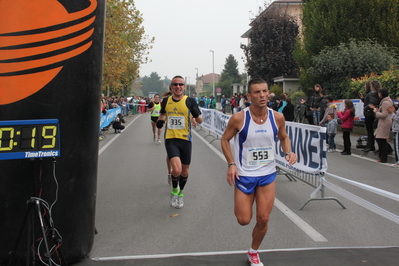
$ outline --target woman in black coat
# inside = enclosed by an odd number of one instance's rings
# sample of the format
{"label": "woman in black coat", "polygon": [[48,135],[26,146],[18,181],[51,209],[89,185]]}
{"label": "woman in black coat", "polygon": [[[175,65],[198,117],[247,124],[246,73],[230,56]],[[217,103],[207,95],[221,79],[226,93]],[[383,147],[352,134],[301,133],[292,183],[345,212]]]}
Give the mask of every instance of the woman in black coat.
{"label": "woman in black coat", "polygon": [[358,93],[360,98],[364,104],[365,127],[367,132],[367,145],[364,151],[367,152],[371,151],[375,151],[375,141],[373,124],[375,119],[375,115],[374,110],[370,106],[378,107],[380,100],[378,96],[378,91],[381,87],[381,83],[376,80],[372,80],[365,82],[365,90],[366,94],[364,97],[362,93]]}

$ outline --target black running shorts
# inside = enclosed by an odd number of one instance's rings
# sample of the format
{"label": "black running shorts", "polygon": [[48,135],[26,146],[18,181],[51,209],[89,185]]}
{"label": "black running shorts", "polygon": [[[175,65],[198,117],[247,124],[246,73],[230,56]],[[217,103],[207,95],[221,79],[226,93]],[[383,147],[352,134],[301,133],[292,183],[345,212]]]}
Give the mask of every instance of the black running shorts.
{"label": "black running shorts", "polygon": [[153,116],[151,116],[151,121],[154,123],[156,123],[159,117]]}
{"label": "black running shorts", "polygon": [[181,139],[175,139],[177,138],[173,139],[166,139],[165,141],[165,145],[168,157],[170,159],[174,157],[179,157],[183,165],[189,165],[191,162],[192,145],[191,141],[189,141]]}

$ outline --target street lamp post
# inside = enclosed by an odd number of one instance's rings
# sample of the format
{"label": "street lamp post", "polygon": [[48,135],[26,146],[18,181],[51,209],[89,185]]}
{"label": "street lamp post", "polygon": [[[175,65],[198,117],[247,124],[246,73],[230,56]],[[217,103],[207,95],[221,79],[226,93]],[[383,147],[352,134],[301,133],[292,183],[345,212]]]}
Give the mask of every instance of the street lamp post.
{"label": "street lamp post", "polygon": [[198,68],[194,68],[196,69],[196,94],[198,95],[199,94],[198,83]]}
{"label": "street lamp post", "polygon": [[212,69],[213,73],[212,71],[213,86],[213,97],[216,97],[215,92],[215,83],[214,68],[214,51],[212,50],[209,51],[212,52],[212,59],[213,71]]}

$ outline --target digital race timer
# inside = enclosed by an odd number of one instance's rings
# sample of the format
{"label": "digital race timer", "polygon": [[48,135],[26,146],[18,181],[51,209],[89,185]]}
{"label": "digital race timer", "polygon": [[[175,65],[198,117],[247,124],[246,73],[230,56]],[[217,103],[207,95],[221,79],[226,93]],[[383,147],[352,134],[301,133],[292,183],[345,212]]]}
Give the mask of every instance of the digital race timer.
{"label": "digital race timer", "polygon": [[58,119],[41,119],[39,120],[26,120],[0,121],[0,160],[31,158],[56,157],[60,156],[60,132]]}

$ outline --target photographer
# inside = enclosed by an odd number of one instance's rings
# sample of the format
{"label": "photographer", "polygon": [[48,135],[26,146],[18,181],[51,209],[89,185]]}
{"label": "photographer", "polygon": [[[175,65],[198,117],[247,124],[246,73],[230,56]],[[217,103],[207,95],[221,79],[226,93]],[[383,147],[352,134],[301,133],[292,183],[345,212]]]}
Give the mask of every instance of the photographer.
{"label": "photographer", "polygon": [[125,129],[125,126],[121,124],[126,122],[125,121],[121,113],[119,113],[115,118],[113,122],[113,127],[115,131],[115,133],[121,133],[121,130]]}

